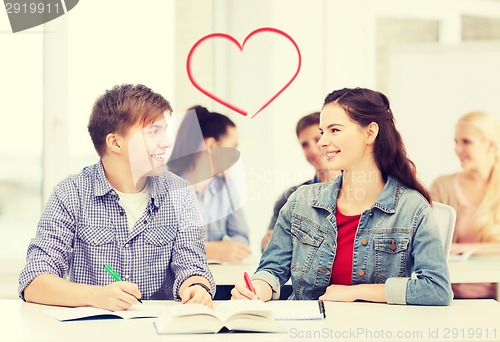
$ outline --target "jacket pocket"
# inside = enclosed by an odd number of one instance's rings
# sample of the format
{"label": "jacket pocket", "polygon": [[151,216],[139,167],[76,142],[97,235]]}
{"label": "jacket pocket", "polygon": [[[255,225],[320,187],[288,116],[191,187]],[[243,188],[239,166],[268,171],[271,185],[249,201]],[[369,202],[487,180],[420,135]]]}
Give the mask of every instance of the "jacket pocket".
{"label": "jacket pocket", "polygon": [[377,283],[384,283],[388,277],[406,277],[406,272],[408,255],[410,251],[409,246],[410,240],[408,236],[387,236],[389,237],[374,238],[375,260],[375,278]]}
{"label": "jacket pocket", "polygon": [[292,267],[292,272],[306,272],[310,269],[318,250],[324,239],[317,227],[313,224],[307,221],[294,217],[292,223],[291,229],[293,249],[292,262],[291,269]]}

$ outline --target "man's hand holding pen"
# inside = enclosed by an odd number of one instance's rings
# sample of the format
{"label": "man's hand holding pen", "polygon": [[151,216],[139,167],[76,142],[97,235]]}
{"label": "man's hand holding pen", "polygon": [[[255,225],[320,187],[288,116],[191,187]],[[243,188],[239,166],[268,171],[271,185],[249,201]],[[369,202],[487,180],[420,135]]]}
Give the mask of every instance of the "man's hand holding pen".
{"label": "man's hand holding pen", "polygon": [[138,300],[142,295],[138,288],[138,285],[133,283],[120,281],[122,282],[113,282],[105,286],[94,286],[90,287],[89,300],[92,306],[112,311],[128,310],[132,305],[138,303]]}

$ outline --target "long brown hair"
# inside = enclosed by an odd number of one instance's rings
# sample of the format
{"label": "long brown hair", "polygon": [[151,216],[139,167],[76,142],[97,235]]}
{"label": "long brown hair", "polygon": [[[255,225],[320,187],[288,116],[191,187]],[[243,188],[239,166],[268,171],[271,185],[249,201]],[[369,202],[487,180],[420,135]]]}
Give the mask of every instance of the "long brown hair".
{"label": "long brown hair", "polygon": [[373,150],[375,161],[383,176],[392,175],[400,179],[402,183],[409,187],[418,191],[431,203],[431,198],[429,193],[425,187],[416,177],[416,168],[414,163],[408,158],[404,143],[398,130],[396,129],[394,117],[390,107],[389,100],[383,93],[365,88],[343,88],[345,89],[336,90],[327,95],[324,101],[324,106],[330,103],[336,103],[342,107],[350,118],[360,126],[365,127],[373,122],[377,123],[379,127],[379,131],[375,141]]}

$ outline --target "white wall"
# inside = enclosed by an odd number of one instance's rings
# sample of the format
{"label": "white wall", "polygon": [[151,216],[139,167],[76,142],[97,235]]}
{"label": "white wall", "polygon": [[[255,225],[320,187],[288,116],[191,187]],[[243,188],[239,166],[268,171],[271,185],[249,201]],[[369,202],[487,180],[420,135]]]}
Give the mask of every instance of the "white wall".
{"label": "white wall", "polygon": [[476,110],[487,110],[500,119],[500,98],[499,94],[500,66],[500,43],[486,42],[473,44],[433,45],[418,47],[399,48],[392,51],[391,56],[388,96],[392,99],[392,107],[400,130],[405,141],[410,158],[416,163],[419,178],[428,185],[439,175],[459,171],[460,165],[454,151],[454,130],[457,119],[468,112]]}
{"label": "white wall", "polygon": [[[295,126],[300,117],[321,109],[324,97],[335,88],[347,86],[372,86],[374,71],[373,53],[368,52],[373,43],[373,36],[370,32],[372,21],[366,20],[369,12],[364,1],[314,1],[290,0],[226,1],[214,1],[213,12],[208,12],[206,18],[213,21],[213,32],[221,32],[231,35],[241,43],[254,30],[261,27],[272,27],[285,32],[296,42],[300,49],[302,61],[300,72],[292,84],[264,110],[252,119],[243,116],[206,98],[201,98],[193,86],[185,81],[186,75],[182,65],[178,70],[177,86],[184,90],[176,99],[180,110],[193,105],[193,99],[201,100],[204,105],[229,116],[236,122],[240,133],[240,150],[247,178],[249,200],[244,207],[251,231],[251,239],[254,250],[258,254],[261,239],[267,229],[275,201],[284,190],[313,177],[314,171],[304,158],[295,134]],[[267,34],[252,36],[241,54],[233,44],[215,43],[213,55],[207,50],[204,55],[208,59],[215,57],[213,65],[205,63],[206,69],[200,77],[209,89],[229,102],[248,110],[250,116],[293,75],[298,59],[292,44],[281,37]],[[187,16],[179,20],[185,25],[187,20],[193,29],[179,34],[178,40],[183,42],[182,53],[187,56],[186,48],[208,33],[199,30],[207,24],[200,24],[186,11]],[[239,57],[247,59],[242,64]],[[211,78],[208,70],[214,71]]]}

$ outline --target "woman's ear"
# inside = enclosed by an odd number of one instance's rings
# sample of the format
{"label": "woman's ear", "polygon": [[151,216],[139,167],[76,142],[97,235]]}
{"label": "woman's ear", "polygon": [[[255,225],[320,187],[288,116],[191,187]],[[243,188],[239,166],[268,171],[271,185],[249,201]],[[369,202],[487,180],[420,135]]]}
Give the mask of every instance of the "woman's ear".
{"label": "woman's ear", "polygon": [[367,126],[366,131],[367,136],[366,139],[366,143],[369,144],[373,144],[378,134],[379,130],[379,126],[377,123],[373,122],[372,122]]}
{"label": "woman's ear", "polygon": [[496,142],[492,141],[490,143],[490,147],[489,147],[491,151],[493,151],[496,155],[498,152],[498,144],[497,146]]}
{"label": "woman's ear", "polygon": [[120,153],[121,149],[121,143],[119,137],[114,133],[109,133],[106,137],[105,141],[107,146],[112,152],[116,153]]}

